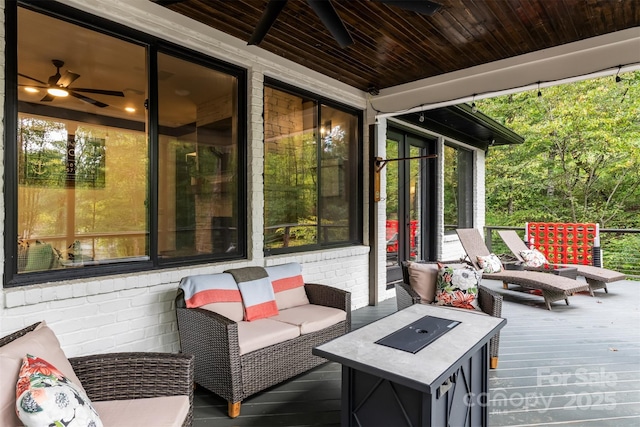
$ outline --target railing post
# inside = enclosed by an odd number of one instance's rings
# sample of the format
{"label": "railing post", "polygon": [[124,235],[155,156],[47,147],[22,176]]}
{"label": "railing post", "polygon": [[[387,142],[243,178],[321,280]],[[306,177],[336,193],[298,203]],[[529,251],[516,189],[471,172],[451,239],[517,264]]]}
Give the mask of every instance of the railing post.
{"label": "railing post", "polygon": [[289,247],[290,233],[290,226],[285,226],[285,230],[283,240],[283,247]]}

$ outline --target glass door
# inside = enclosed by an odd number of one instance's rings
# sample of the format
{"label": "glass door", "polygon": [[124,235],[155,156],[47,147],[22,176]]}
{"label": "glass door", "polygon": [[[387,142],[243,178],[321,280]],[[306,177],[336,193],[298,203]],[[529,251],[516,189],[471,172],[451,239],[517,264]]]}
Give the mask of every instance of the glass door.
{"label": "glass door", "polygon": [[416,135],[403,130],[392,128],[387,132],[386,159],[400,159],[389,161],[386,165],[386,190],[387,194],[386,205],[386,229],[387,283],[392,283],[402,279],[400,263],[406,260],[428,260],[435,251],[435,237],[432,232],[435,221],[434,213],[436,188],[435,164],[432,159],[420,158],[436,152],[435,140]]}

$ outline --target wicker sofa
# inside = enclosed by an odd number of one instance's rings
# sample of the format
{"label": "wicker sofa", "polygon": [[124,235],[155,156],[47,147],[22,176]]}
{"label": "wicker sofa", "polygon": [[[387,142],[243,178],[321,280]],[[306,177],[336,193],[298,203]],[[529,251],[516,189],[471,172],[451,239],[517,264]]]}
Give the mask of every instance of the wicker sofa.
{"label": "wicker sofa", "polygon": [[[315,331],[310,332],[250,351],[241,351],[242,344],[246,337],[248,327],[260,326],[260,322],[273,321],[268,318],[255,321],[234,320],[213,310],[204,308],[187,308],[184,291],[180,289],[176,298],[176,305],[178,328],[182,351],[195,355],[195,383],[227,400],[229,417],[234,418],[239,415],[241,402],[247,397],[295,376],[323,363],[325,359],[312,355],[312,349],[316,346],[349,332],[351,325],[351,301],[349,292],[321,284],[302,283],[301,287],[308,298],[308,308],[327,307],[344,312],[343,320]],[[279,316],[285,315],[289,309],[279,310]],[[263,327],[264,334],[268,334],[271,330]],[[304,310],[306,306],[294,307]]]}
{"label": "wicker sofa", "polygon": [[[405,261],[401,263],[403,278],[403,282],[395,284],[397,308],[399,311],[410,306],[410,305],[423,303],[420,295],[412,288],[409,271],[409,263]],[[481,285],[478,288],[478,305],[481,311],[488,315],[496,317],[501,317],[502,313],[502,296],[487,288]],[[490,365],[491,369],[496,369],[498,364],[499,342],[499,333],[490,339],[489,349],[490,357]],[[458,263],[461,261],[454,261],[445,264]],[[426,263],[422,261],[418,263]]]}
{"label": "wicker sofa", "polygon": [[[83,388],[105,427],[113,427],[127,425],[162,425],[191,426],[193,415],[193,388],[194,360],[193,355],[164,353],[150,353],[142,352],[101,354],[68,358],[70,367],[64,368],[67,359],[59,348],[57,340],[50,330],[46,331],[43,322],[39,322],[0,339],[0,363],[5,370],[7,362],[15,364],[20,362],[9,360],[19,354],[24,355],[24,351],[37,352],[41,357],[60,369],[67,377],[71,369]],[[15,421],[10,421],[15,416],[15,396],[14,401],[12,406],[2,400],[0,419],[0,425],[14,427]],[[17,372],[9,376],[4,370],[0,376],[3,382],[10,380],[13,384],[2,384],[4,390],[10,390],[15,395]],[[133,399],[137,400],[136,404],[130,404]],[[48,337],[40,332],[48,333]],[[58,363],[53,362],[58,357]],[[4,413],[5,410],[13,413]]]}

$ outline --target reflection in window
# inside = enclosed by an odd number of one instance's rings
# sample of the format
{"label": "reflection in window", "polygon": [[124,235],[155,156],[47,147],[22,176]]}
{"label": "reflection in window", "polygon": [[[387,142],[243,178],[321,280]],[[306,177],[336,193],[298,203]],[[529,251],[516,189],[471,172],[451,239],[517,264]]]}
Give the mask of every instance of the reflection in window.
{"label": "reflection in window", "polygon": [[[18,62],[17,185],[18,273],[93,265],[125,260],[147,259],[148,217],[147,213],[148,149],[146,134],[146,115],[143,105],[146,94],[146,52],[144,48],[24,9],[18,8]],[[53,60],[46,47],[64,43],[66,56]],[[114,61],[110,59],[115,51],[128,61]],[[50,90],[54,87],[62,91],[52,95]]]}
{"label": "reflection in window", "polygon": [[445,145],[444,150],[444,217],[445,231],[450,231],[460,228],[469,228],[473,227],[473,154],[471,151],[456,147]]}
{"label": "reflection in window", "polygon": [[[140,44],[66,22],[17,5],[17,74],[18,112],[15,126],[15,141],[8,141],[18,161],[7,168],[15,177],[16,190],[9,189],[8,194],[17,194],[17,206],[6,229],[16,236],[16,263],[10,266],[7,282],[12,284],[34,280],[26,273],[54,270],[59,278],[71,277],[64,270],[81,267],[130,262],[138,266],[156,266],[164,261],[185,263],[243,256],[246,244],[238,238],[239,221],[244,219],[238,205],[245,196],[238,183],[239,154],[238,107],[239,79],[244,83],[244,71],[172,48],[172,53],[185,55],[183,60],[163,53],[164,46],[160,41],[157,51],[148,52],[149,36],[140,35]],[[197,61],[221,67],[225,72],[193,63]],[[105,270],[81,269],[87,277]],[[150,88],[149,81],[157,81],[157,86]],[[157,95],[158,105],[149,104]]]}
{"label": "reflection in window", "polygon": [[159,145],[159,254],[166,258],[211,254],[238,254],[238,229],[239,223],[237,189],[238,177],[237,116],[234,109],[237,104],[237,79],[223,73],[164,54],[159,54],[158,59],[160,138]]}
{"label": "reflection in window", "polygon": [[357,152],[359,139],[358,128],[358,117],[354,114],[321,104],[318,100],[293,94],[270,87],[265,87],[265,156],[264,171],[265,215],[265,250],[355,242],[359,240],[357,215],[358,203]]}

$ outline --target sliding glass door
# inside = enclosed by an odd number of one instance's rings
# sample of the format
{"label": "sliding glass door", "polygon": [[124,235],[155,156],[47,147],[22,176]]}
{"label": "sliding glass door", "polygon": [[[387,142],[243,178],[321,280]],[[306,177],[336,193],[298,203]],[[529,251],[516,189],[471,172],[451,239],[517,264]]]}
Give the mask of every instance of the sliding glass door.
{"label": "sliding glass door", "polygon": [[386,158],[390,160],[386,165],[387,184],[386,189],[386,226],[387,284],[401,279],[400,262],[407,260],[415,260],[430,259],[435,252],[435,236],[433,232],[435,224],[436,169],[434,160],[424,157],[436,153],[435,140],[420,136],[401,129],[391,128],[387,131]]}

